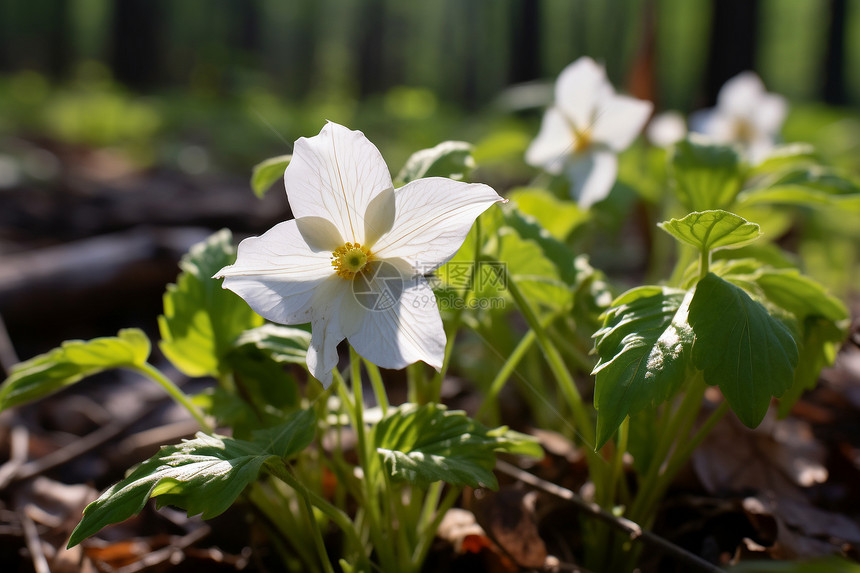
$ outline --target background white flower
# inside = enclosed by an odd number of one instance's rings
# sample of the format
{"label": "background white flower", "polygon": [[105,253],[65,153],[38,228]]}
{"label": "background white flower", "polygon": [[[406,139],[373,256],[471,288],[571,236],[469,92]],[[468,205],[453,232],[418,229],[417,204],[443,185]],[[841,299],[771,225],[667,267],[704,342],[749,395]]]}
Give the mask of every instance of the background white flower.
{"label": "background white flower", "polygon": [[653,145],[666,148],[684,139],[687,134],[687,129],[686,122],[683,115],[679,112],[669,110],[656,115],[652,118],[646,130],[646,137]]}
{"label": "background white flower", "polygon": [[650,102],[616,94],[606,75],[604,68],[587,57],[581,57],[563,70],[556,81],[554,105],[545,112],[539,133],[526,152],[526,162],[554,174],[566,173],[571,183],[571,192],[581,206],[587,207],[608,196],[617,175],[617,153],[627,148],[642,130],[652,110]]}
{"label": "background white flower", "polygon": [[312,323],[312,338],[306,361],[310,372],[327,387],[338,360],[336,345],[345,338],[365,359],[385,368],[400,368],[420,360],[441,369],[446,340],[435,298],[423,275],[448,261],[457,252],[477,216],[502,197],[487,185],[462,183],[443,178],[418,179],[394,191],[389,171],[378,149],[360,132],[329,122],[316,137],[298,139],[284,177],[287,195],[295,219],[278,224],[260,237],[247,238],[239,244],[237,262],[220,270],[216,277],[224,277],[223,287],[238,293],[259,314],[271,321],[286,324]]}
{"label": "background white flower", "polygon": [[745,149],[751,161],[757,162],[763,159],[774,146],[787,113],[787,102],[782,96],[766,92],[765,87],[760,78],[754,72],[748,71],[740,74],[727,81],[722,87],[718,95],[716,107],[694,113],[690,118],[691,129],[708,136],[718,143],[738,143]]}

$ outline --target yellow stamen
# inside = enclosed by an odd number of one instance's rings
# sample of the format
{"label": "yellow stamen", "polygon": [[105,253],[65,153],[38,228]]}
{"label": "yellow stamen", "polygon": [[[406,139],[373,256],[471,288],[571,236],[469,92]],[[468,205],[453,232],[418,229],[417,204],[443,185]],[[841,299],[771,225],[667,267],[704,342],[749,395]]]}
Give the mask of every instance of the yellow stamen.
{"label": "yellow stamen", "polygon": [[579,153],[587,149],[592,144],[591,133],[591,129],[587,128],[580,131],[575,127],[572,126],[572,131],[574,140],[573,147],[573,153]]}
{"label": "yellow stamen", "polygon": [[332,251],[331,263],[337,275],[345,279],[352,279],[356,274],[361,272],[365,269],[367,264],[372,258],[372,252],[367,248],[362,246],[358,243],[348,242]]}

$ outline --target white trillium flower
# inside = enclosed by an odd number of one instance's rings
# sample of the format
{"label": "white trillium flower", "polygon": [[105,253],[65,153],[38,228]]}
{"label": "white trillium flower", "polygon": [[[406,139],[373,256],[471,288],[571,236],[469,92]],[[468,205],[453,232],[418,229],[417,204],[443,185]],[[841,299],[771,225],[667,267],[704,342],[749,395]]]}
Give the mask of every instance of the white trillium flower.
{"label": "white trillium flower", "polygon": [[761,80],[754,72],[746,71],[725,82],[718,95],[716,107],[697,112],[690,117],[691,130],[704,134],[718,143],[738,143],[745,149],[751,161],[755,163],[765,158],[774,147],[787,113],[787,102],[782,96],[767,92]]}
{"label": "white trillium flower", "polygon": [[265,319],[282,324],[312,323],[312,335],[307,357],[308,370],[328,388],[338,361],[337,346],[345,337],[360,355],[383,368],[402,368],[419,360],[441,369],[446,339],[435,297],[423,275],[446,263],[459,249],[476,218],[493,203],[504,200],[491,188],[482,184],[468,184],[438,177],[415,180],[395,191],[387,166],[377,148],[360,132],[329,122],[316,137],[298,139],[284,177],[287,196],[295,219],[278,224],[262,235],[241,241],[236,263],[220,270],[214,277],[224,277],[223,287],[234,291]]}
{"label": "white trillium flower", "polygon": [[628,147],[642,130],[652,110],[651,102],[616,94],[606,75],[604,68],[587,57],[581,57],[563,70],[556,81],[554,105],[546,111],[538,134],[527,150],[525,157],[528,163],[555,175],[565,172],[571,182],[571,192],[581,206],[588,207],[606,197],[614,184],[617,174],[617,154]]}

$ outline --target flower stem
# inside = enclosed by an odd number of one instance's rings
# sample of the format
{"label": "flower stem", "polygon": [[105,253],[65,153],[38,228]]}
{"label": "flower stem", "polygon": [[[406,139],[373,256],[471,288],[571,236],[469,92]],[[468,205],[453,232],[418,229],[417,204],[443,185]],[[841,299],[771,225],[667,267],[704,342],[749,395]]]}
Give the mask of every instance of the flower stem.
{"label": "flower stem", "polygon": [[178,403],[187,409],[190,414],[194,417],[204,432],[210,434],[214,432],[214,428],[209,423],[200,409],[191,401],[190,397],[186,394],[172,381],[159,370],[147,362],[140,366],[132,366],[134,370],[148,377],[157,383]]}
{"label": "flower stem", "polygon": [[361,360],[368,374],[374,393],[377,402],[382,412],[382,416],[386,415],[389,407],[389,403],[386,390],[378,367],[365,359]]}

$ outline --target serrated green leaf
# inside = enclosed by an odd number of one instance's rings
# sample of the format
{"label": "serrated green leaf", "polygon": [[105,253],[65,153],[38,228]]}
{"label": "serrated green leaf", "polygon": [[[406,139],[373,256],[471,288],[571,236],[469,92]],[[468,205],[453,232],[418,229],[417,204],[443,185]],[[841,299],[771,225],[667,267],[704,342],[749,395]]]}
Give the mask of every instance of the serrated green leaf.
{"label": "serrated green leaf", "polygon": [[290,154],[270,158],[254,166],[252,171],[251,184],[253,191],[257,197],[262,198],[273,184],[284,177],[284,173],[291,160],[291,155]]}
{"label": "serrated green leaf", "polygon": [[459,141],[445,141],[432,148],[424,149],[412,154],[394,180],[401,185],[420,178],[429,177],[444,177],[459,180],[465,180],[474,168],[475,164],[472,154],[472,145],[468,143]]}
{"label": "serrated green leaf", "polygon": [[756,427],[765,416],[771,397],[779,397],[791,386],[798,361],[798,348],[788,329],[779,321],[771,316],[764,307],[740,288],[710,273],[697,284],[689,310],[688,321],[696,337],[692,355],[694,365],[703,371],[705,382],[711,385],[718,385],[729,404],[740,420],[749,427]]}
{"label": "serrated green leaf", "polygon": [[559,269],[545,255],[539,244],[535,241],[522,238],[516,231],[510,228],[502,228],[499,233],[499,246],[498,261],[506,266],[507,271],[520,288],[524,296],[534,304],[555,310],[568,308],[572,301],[572,291],[561,278]]}
{"label": "serrated green leaf", "polygon": [[817,317],[808,317],[803,323],[803,332],[799,348],[799,359],[792,385],[779,400],[778,416],[782,418],[787,416],[793,406],[806,390],[814,388],[818,381],[821,370],[831,365],[834,361],[839,348],[844,340],[845,330],[828,320]]}
{"label": "serrated green leaf", "polygon": [[158,320],[162,339],[159,346],[162,351],[180,371],[189,376],[196,377],[219,374],[224,356],[232,347],[234,340],[246,330],[259,326],[263,323],[263,319],[251,310],[243,300],[230,291],[222,289],[220,281],[210,278],[222,268],[234,262],[236,254],[232,242],[231,232],[225,229],[214,234],[205,241],[194,245],[180,262],[181,273],[175,284],[168,285],[164,298],[164,313]]}
{"label": "serrated green leaf", "polygon": [[244,331],[236,340],[234,346],[238,348],[245,346],[252,346],[264,352],[275,361],[279,363],[286,363],[305,364],[307,352],[310,342],[311,334],[305,330],[297,328],[272,324],[266,324],[260,327]]}
{"label": "serrated green leaf", "polygon": [[550,234],[537,219],[521,211],[517,208],[506,206],[503,210],[505,224],[514,229],[521,238],[530,241],[534,241],[540,248],[546,258],[555,265],[562,280],[567,284],[572,286],[578,283],[579,273],[576,266],[576,258],[570,247]]}
{"label": "serrated green leaf", "polygon": [[758,271],[754,276],[754,281],[762,290],[768,300],[797,316],[801,321],[808,316],[819,316],[835,322],[847,320],[849,316],[848,310],[838,298],[828,294],[822,285],[813,279],[802,275],[795,269],[766,269]]}
{"label": "serrated green leaf", "polygon": [[680,202],[690,211],[702,211],[725,208],[730,205],[740,189],[744,176],[741,161],[737,151],[732,147],[714,144],[701,139],[691,138],[676,144],[671,159],[671,170]]}
{"label": "serrated green leaf", "polygon": [[449,411],[439,404],[406,404],[390,411],[374,428],[374,443],[393,478],[425,486],[435,481],[444,481],[455,486],[488,487],[497,488],[497,481],[492,471],[497,451],[542,457],[542,451],[533,438],[502,428],[491,430],[469,418],[461,411]]}
{"label": "serrated green leaf", "polygon": [[258,433],[252,442],[221,436],[198,433],[194,439],[184,440],[181,444],[163,447],[156,455],[142,463],[125,478],[110,488],[85,508],[82,519],[71,535],[68,546],[71,548],[108,525],[122,521],[139,512],[150,497],[157,497],[158,506],[174,505],[186,510],[189,516],[199,514],[205,519],[219,515],[228,509],[248,484],[256,480],[264,463],[271,459],[292,457],[305,448],[313,438],[315,421],[311,410],[296,412],[284,425]]}
{"label": "serrated green leaf", "polygon": [[58,348],[25,361],[13,367],[10,374],[0,390],[0,411],[38,399],[76,382],[85,377],[110,369],[143,366],[148,359],[151,348],[149,340],[140,329],[124,329],[119,331],[117,337],[102,337],[86,341],[78,340],[66,341]]}
{"label": "serrated green leaf", "polygon": [[600,359],[592,374],[596,375],[594,403],[598,412],[597,423],[596,448],[602,447],[615,431],[627,415],[633,415],[649,406],[658,404],[673,396],[683,383],[693,341],[693,333],[687,322],[687,314],[692,292],[661,287],[638,287],[622,295],[605,314],[604,327],[595,334],[595,349]]}
{"label": "serrated green leaf", "polygon": [[735,214],[720,210],[711,210],[700,212],[693,212],[680,219],[672,219],[658,224],[658,227],[670,234],[677,239],[698,249],[711,251],[716,249],[740,247],[758,239],[761,235],[759,226]]}
{"label": "serrated green leaf", "polygon": [[575,228],[589,220],[591,216],[589,212],[581,209],[573,201],[563,201],[547,190],[538,188],[521,188],[508,193],[507,196],[520,212],[533,218],[554,238],[562,241],[566,239]]}

